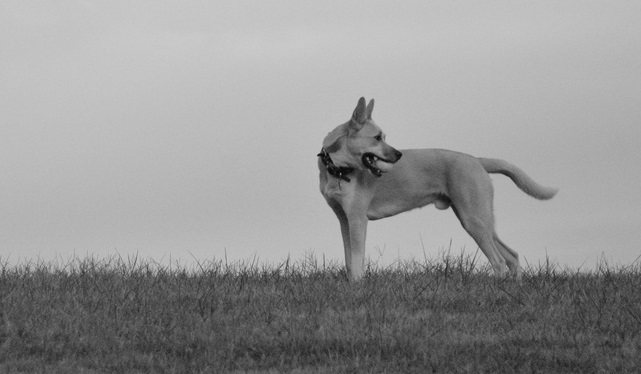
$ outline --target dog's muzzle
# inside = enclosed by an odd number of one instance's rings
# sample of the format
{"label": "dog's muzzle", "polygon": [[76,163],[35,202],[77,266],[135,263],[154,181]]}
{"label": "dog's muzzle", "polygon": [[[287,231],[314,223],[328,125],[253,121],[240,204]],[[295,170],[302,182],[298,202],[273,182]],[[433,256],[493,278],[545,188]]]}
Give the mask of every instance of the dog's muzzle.
{"label": "dog's muzzle", "polygon": [[381,158],[373,153],[367,153],[363,154],[362,158],[362,162],[365,167],[374,175],[380,177],[384,171],[377,167],[378,160],[385,163],[392,164],[396,162],[401,158],[402,154],[401,152],[394,150],[395,159],[391,160]]}

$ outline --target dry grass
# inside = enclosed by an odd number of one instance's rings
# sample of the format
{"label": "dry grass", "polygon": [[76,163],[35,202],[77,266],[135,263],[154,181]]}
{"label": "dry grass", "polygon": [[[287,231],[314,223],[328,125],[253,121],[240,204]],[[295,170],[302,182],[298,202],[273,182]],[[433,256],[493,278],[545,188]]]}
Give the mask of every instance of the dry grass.
{"label": "dry grass", "polygon": [[0,265],[0,372],[71,372],[92,373],[115,372],[157,373],[287,372],[306,373],[408,372],[517,373],[594,373],[639,372],[641,368],[641,266],[613,267],[603,264],[593,272],[569,272],[549,263],[526,269],[522,283],[490,276],[488,269],[476,265],[476,257],[443,255],[435,260],[410,261],[385,268],[370,267],[363,282],[349,283],[339,265],[321,263],[311,256],[300,262],[266,266],[250,262],[227,264],[222,261],[202,262],[194,270],[176,266],[166,267],[136,258],[72,259],[65,264],[40,262],[15,266]]}

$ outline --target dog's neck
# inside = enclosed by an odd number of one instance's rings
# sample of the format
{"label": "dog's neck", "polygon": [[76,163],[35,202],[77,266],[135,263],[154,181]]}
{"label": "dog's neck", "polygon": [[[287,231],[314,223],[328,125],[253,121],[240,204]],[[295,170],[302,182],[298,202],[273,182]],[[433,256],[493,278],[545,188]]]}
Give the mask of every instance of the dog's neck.
{"label": "dog's neck", "polygon": [[340,167],[335,165],[332,160],[328,152],[323,148],[322,148],[320,153],[317,155],[325,166],[329,174],[338,179],[339,181],[342,180],[348,182],[352,181],[346,176],[351,173],[356,169],[350,167]]}

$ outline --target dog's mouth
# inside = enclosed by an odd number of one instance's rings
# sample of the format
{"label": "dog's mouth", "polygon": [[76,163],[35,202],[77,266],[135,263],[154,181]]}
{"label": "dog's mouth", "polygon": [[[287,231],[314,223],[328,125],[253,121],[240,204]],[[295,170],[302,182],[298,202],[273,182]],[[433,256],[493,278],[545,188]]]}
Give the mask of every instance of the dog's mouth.
{"label": "dog's mouth", "polygon": [[362,157],[362,162],[371,173],[379,177],[383,175],[383,171],[376,166],[379,161],[387,163],[391,163],[389,160],[383,159],[372,153],[365,153]]}

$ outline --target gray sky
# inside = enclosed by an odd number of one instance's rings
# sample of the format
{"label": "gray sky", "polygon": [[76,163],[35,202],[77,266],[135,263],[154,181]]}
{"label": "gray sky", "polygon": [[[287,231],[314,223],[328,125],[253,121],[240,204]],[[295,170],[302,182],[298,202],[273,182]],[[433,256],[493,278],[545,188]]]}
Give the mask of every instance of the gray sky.
{"label": "gray sky", "polygon": [[[494,176],[498,234],[531,265],[543,261],[546,255],[565,266],[590,268],[603,253],[611,263],[629,264],[641,254],[641,20],[641,3],[634,1],[494,1],[314,2],[292,1],[6,1],[0,3],[0,258],[10,262],[78,256],[139,255],[161,261],[224,258],[278,262],[289,256],[301,260],[307,252],[343,262],[338,222],[318,191],[316,156],[326,133],[348,119],[360,96],[377,99],[373,118],[387,133],[389,143],[398,148],[448,148],[479,156],[503,158],[516,164],[541,183],[561,188],[558,197],[542,203],[525,195],[503,176]],[[382,263],[434,255],[442,248],[473,253],[477,248],[451,213],[429,207],[369,224],[368,254]]]}

